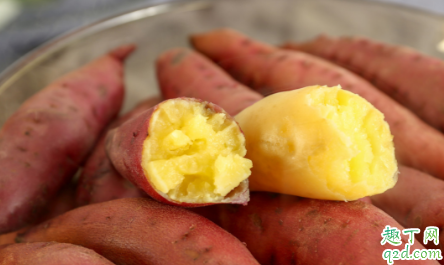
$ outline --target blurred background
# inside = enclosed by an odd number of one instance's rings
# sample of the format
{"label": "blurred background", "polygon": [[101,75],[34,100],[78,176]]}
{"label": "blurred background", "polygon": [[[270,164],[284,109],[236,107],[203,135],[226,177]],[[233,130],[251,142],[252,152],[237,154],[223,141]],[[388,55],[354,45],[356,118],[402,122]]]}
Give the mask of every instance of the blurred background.
{"label": "blurred background", "polygon": [[[47,41],[57,36],[77,28],[112,15],[135,9],[152,4],[162,3],[172,1],[170,0],[0,0],[0,72],[23,55]],[[444,15],[444,0],[349,0],[352,1],[376,1],[393,3],[410,7],[418,8],[427,12]]]}

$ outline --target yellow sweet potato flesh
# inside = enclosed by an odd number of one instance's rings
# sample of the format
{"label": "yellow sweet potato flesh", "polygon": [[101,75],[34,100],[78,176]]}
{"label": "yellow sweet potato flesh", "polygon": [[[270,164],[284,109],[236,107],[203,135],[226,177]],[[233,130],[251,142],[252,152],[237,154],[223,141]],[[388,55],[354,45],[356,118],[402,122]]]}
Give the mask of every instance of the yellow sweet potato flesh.
{"label": "yellow sweet potato flesh", "polygon": [[380,193],[394,186],[397,179],[397,165],[394,152],[393,138],[382,113],[361,97],[338,87],[312,86],[296,90],[274,94],[260,101],[241,112],[236,118],[244,132],[249,152],[247,156],[255,164],[250,179],[250,189],[254,190],[278,192],[319,199],[344,200],[353,200]]}
{"label": "yellow sweet potato flesh", "polygon": [[246,153],[245,139],[236,122],[232,119],[227,117],[225,113],[218,113],[201,102],[180,100],[182,101],[166,101],[159,105],[159,109],[154,112],[149,125],[149,135],[144,142],[142,158],[142,168],[150,183],[159,191],[168,195],[171,199],[182,202],[195,203],[213,202],[220,200],[247,178],[251,173],[252,162],[244,157]]}

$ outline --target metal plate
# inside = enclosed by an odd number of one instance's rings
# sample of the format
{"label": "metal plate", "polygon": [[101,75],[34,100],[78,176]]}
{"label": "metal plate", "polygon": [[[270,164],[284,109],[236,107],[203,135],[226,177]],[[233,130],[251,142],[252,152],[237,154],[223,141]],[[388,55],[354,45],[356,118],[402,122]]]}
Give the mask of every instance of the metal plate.
{"label": "metal plate", "polygon": [[124,112],[141,99],[158,93],[154,69],[154,63],[156,56],[166,49],[179,46],[188,46],[187,38],[190,34],[222,27],[229,27],[237,29],[259,40],[275,44],[288,40],[306,40],[322,33],[334,35],[361,35],[388,42],[410,46],[431,55],[444,58],[437,49],[437,45],[444,37],[444,17],[394,5],[355,0],[196,0],[194,1],[183,1],[148,7],[111,18],[83,28],[51,42],[29,54],[4,72],[0,77],[0,126],[26,99],[56,78],[69,71],[77,68],[114,47],[127,43],[137,43],[138,49],[127,62],[126,75],[127,93],[124,106]]}

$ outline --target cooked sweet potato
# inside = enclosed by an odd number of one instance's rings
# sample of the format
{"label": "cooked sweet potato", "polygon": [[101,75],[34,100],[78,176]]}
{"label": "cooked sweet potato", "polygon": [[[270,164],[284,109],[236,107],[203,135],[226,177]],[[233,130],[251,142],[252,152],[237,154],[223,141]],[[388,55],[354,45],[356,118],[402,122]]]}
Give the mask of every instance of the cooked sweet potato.
{"label": "cooked sweet potato", "polygon": [[235,115],[245,108],[263,98],[259,93],[255,92],[239,83],[221,69],[212,63],[205,57],[191,50],[183,48],[177,48],[166,51],[158,57],[156,65],[157,79],[164,98],[169,99],[179,97],[187,97],[198,98],[215,104],[220,106],[231,115]]}
{"label": "cooked sweet potato", "polygon": [[[218,104],[230,113],[234,114],[247,107],[247,109],[235,116],[246,134],[247,155],[253,162],[252,174],[249,180],[251,190],[270,191],[321,199],[352,200],[382,192],[395,184],[397,170],[392,140],[387,124],[383,120],[382,114],[360,97],[337,88],[306,88],[305,92],[294,91],[268,97],[260,101],[262,97],[256,92],[238,83],[217,66],[200,54],[186,49],[174,49],[164,53],[157,59],[157,73],[160,87],[165,98],[185,96],[192,96]],[[369,147],[375,145],[374,152]],[[318,120],[327,120],[320,124]],[[361,128],[355,134],[355,128]],[[254,101],[259,101],[251,106]],[[353,162],[348,162],[353,157]]]}
{"label": "cooked sweet potato", "polygon": [[117,172],[106,154],[105,143],[106,133],[111,129],[117,127],[126,121],[136,116],[146,110],[154,106],[160,102],[160,98],[149,98],[138,105],[131,111],[110,124],[97,143],[92,153],[88,158],[82,171],[82,173],[79,179],[76,197],[77,205],[80,206],[86,205],[92,203],[102,202],[114,199],[130,197],[140,197],[147,196],[146,193],[141,190],[128,180],[124,178]]}
{"label": "cooked sweet potato", "polygon": [[162,204],[148,198],[125,198],[107,202],[88,205],[76,209],[39,225],[21,235],[17,238],[18,242],[55,241],[75,244],[90,248],[116,264],[138,265],[173,264],[237,264],[241,265],[258,264],[242,243],[233,236],[205,218],[181,208]]}
{"label": "cooked sweet potato", "polygon": [[213,32],[192,36],[192,43],[197,49],[217,62],[225,69],[241,81],[264,94],[296,89],[314,84],[332,86],[340,84],[342,88],[357,94],[366,99],[384,114],[393,135],[397,160],[402,164],[427,172],[436,177],[444,179],[444,138],[442,134],[422,121],[407,109],[377,89],[364,79],[338,66],[319,58],[302,52],[283,50],[254,41],[239,33],[231,30],[218,30]]}
{"label": "cooked sweet potato", "polygon": [[190,206],[199,206],[215,203],[236,203],[245,204],[248,200],[248,178],[252,164],[250,160],[244,158],[246,153],[245,146],[245,139],[237,123],[223,110],[214,104],[190,98],[178,98],[164,101],[147,111],[112,130],[108,133],[106,147],[108,155],[118,172],[142,189],[153,198],[159,201],[175,205]]}
{"label": "cooked sweet potato", "polygon": [[[209,218],[245,243],[247,247],[260,264],[302,264],[306,265],[355,264],[387,264],[382,256],[384,249],[403,249],[409,236],[401,234],[402,246],[393,246],[389,244],[381,245],[383,229],[388,225],[400,229],[404,229],[401,225],[375,206],[358,201],[352,202],[338,202],[308,199],[297,197],[272,193],[252,192],[250,201],[247,206],[230,205],[217,205],[192,209]],[[410,261],[399,261],[399,263],[414,264],[439,264],[435,260],[412,260]],[[411,254],[414,249],[425,249],[420,243],[415,241],[414,245],[409,248]]]}
{"label": "cooked sweet potato", "polygon": [[38,242],[34,243],[27,243],[15,244],[0,246],[0,260],[2,265],[27,265],[31,264],[36,265],[113,265],[113,263],[98,254],[92,250],[79,246],[65,243],[47,242]]}
{"label": "cooked sweet potato", "polygon": [[124,92],[123,87],[123,74],[122,61],[135,47],[126,46],[117,49],[87,65],[82,68],[60,78],[27,100],[6,122],[0,131],[0,210],[0,233],[16,230],[35,220],[41,210],[56,193],[58,189],[72,177],[92,148],[100,133],[109,121],[116,116],[121,106]]}
{"label": "cooked sweet potato", "polygon": [[438,129],[444,132],[444,110],[441,105],[444,100],[444,79],[440,77],[444,76],[444,62],[437,58],[430,57],[410,48],[384,43],[361,37],[342,37],[336,38],[323,35],[314,40],[302,43],[287,43],[284,48],[306,52],[323,58],[338,64],[362,76],[374,84],[378,88],[411,110],[428,123]]}
{"label": "cooked sweet potato", "polygon": [[401,166],[400,169],[399,180],[394,188],[382,194],[371,197],[373,203],[393,217],[401,224],[406,227],[413,228],[419,228],[421,233],[417,234],[417,239],[423,243],[423,233],[426,227],[433,226],[440,228],[440,245],[438,246],[431,244],[430,247],[435,249],[440,247],[444,254],[444,206],[443,202],[444,198],[444,181],[433,177],[417,170]]}

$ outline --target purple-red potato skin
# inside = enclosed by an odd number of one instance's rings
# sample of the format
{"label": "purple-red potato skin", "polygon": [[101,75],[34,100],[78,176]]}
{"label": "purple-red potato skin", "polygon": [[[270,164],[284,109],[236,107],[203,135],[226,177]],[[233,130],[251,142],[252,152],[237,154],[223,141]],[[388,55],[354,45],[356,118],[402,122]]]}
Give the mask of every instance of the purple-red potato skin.
{"label": "purple-red potato skin", "polygon": [[424,173],[411,168],[401,166],[397,184],[391,189],[382,194],[376,195],[371,197],[373,204],[386,212],[401,224],[406,227],[411,228],[420,228],[421,233],[416,236],[422,243],[422,236],[425,228],[429,226],[437,226],[440,230],[440,245],[429,244],[428,247],[436,249],[439,248],[444,252],[444,230],[444,181],[433,177]]}
{"label": "purple-red potato skin", "polygon": [[[252,192],[249,204],[245,206],[231,205],[216,205],[192,209],[213,221],[245,243],[247,247],[260,264],[302,264],[306,265],[355,264],[387,264],[387,261],[383,260],[382,254],[385,249],[403,249],[405,244],[408,240],[408,236],[401,234],[402,244],[397,247],[389,244],[381,245],[382,238],[381,234],[386,225],[403,229],[401,225],[375,206],[360,201],[348,202],[339,202],[309,199],[279,194],[260,192]],[[396,261],[395,264],[401,263],[412,264],[438,264],[437,261],[430,260],[420,261]],[[420,243],[416,241],[411,249],[425,249]]]}
{"label": "purple-red potato skin", "polygon": [[428,56],[410,48],[388,44],[361,37],[342,37],[336,38],[323,35],[313,40],[302,43],[286,43],[283,48],[298,50],[318,56],[338,64],[360,75],[370,81],[378,88],[415,113],[429,124],[444,132],[444,109],[442,105],[444,98],[444,78],[444,62],[440,59]]}
{"label": "purple-red potato skin", "polygon": [[383,113],[394,137],[396,156],[399,163],[427,172],[436,177],[444,179],[444,137],[436,130],[421,120],[407,109],[374,87],[364,79],[334,64],[312,55],[296,51],[283,50],[252,40],[241,34],[231,30],[224,29],[193,36],[191,40],[196,49],[220,64],[225,69],[238,79],[261,93],[266,94],[295,89],[314,84],[332,86],[340,84],[342,88],[362,96]]}
{"label": "purple-red potato skin", "polygon": [[27,265],[31,264],[36,265],[113,265],[113,263],[98,254],[92,250],[83,247],[70,244],[53,242],[38,242],[34,243],[24,243],[0,246],[0,265]]}
{"label": "purple-red potato skin", "polygon": [[175,264],[237,264],[241,265],[258,264],[241,242],[224,230],[205,218],[181,208],[159,203],[149,198],[125,198],[107,202],[88,205],[78,208],[39,225],[21,235],[17,238],[17,242],[54,241],[81,245],[95,251],[116,264],[138,265]]}
{"label": "purple-red potato skin", "polygon": [[[172,200],[158,192],[148,180],[144,173],[142,166],[142,156],[143,144],[148,134],[149,123],[152,115],[157,109],[159,105],[145,111],[141,114],[118,127],[108,132],[106,140],[106,148],[108,156],[118,172],[148,194],[151,197],[157,201],[172,205],[179,205],[185,207],[194,207],[215,204],[213,203],[189,203]],[[244,185],[245,189],[243,189],[230,199],[232,199],[231,203],[247,204],[249,196],[248,185]],[[222,108],[212,103],[206,102],[206,108],[213,110],[216,113],[226,113]],[[202,102],[200,99],[186,98],[181,98],[181,100],[188,100]],[[227,113],[227,118],[231,118]]]}
{"label": "purple-red potato skin", "polygon": [[22,227],[35,220],[44,206],[56,193],[59,188],[71,178],[89,153],[100,133],[109,121],[115,117],[120,109],[122,103],[124,91],[123,86],[123,68],[122,61],[133,50],[135,46],[123,46],[81,68],[60,78],[27,100],[6,122],[0,130],[0,207],[2,211],[0,215],[0,233],[13,231]]}
{"label": "purple-red potato skin", "polygon": [[181,97],[189,97],[201,99],[215,104],[220,106],[231,115],[235,115],[245,108],[251,105],[262,98],[260,94],[249,89],[236,81],[219,67],[202,55],[194,51],[183,48],[177,48],[166,51],[158,57],[156,64],[157,77],[160,88],[165,99]]}
{"label": "purple-red potato skin", "polygon": [[160,102],[160,98],[149,98],[136,106],[133,110],[122,116],[110,124],[99,140],[90,156],[88,157],[79,179],[76,197],[77,205],[80,206],[86,205],[92,203],[102,202],[115,199],[131,197],[140,197],[147,196],[146,193],[139,189],[128,180],[122,177],[116,170],[107,156],[105,146],[106,133],[111,129],[117,127],[126,121],[136,116],[146,110],[154,106]]}

